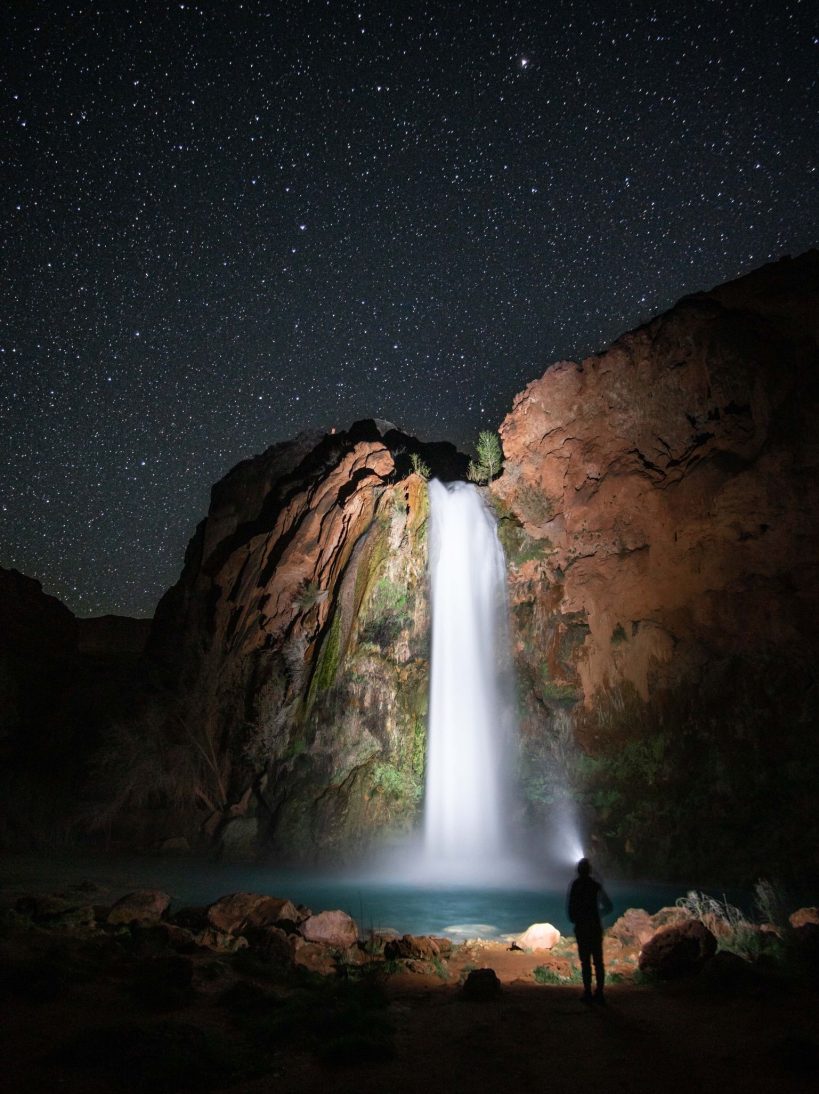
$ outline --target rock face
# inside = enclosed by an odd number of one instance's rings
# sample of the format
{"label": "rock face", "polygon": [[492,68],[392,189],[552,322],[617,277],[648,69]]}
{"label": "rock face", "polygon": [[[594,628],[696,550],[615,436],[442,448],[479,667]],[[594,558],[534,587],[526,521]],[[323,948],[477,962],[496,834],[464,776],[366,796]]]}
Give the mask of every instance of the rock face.
{"label": "rock face", "polygon": [[[423,445],[384,423],[362,422],[346,433],[303,436],[239,465],[213,488],[210,511],[188,548],[182,578],[159,605],[149,647],[150,660],[167,682],[167,695],[149,711],[146,732],[187,757],[176,778],[175,795],[184,789],[189,806],[182,828],[188,836],[201,824],[231,857],[246,857],[264,848],[280,861],[343,858],[414,823],[422,788],[427,693],[426,482],[412,471],[411,455],[418,453],[439,478],[463,477],[466,461],[449,445]],[[172,813],[177,832],[181,810]],[[163,821],[166,836],[173,817]]]}
{"label": "rock face", "polygon": [[819,836],[809,788],[817,777],[815,658],[819,615],[819,383],[819,252],[784,260],[712,292],[690,297],[593,358],[555,364],[518,396],[500,431],[507,464],[492,488],[509,557],[513,631],[524,705],[522,770],[531,812],[539,817],[568,792],[583,804],[601,856],[666,877],[724,861],[741,848],[731,867],[747,877],[798,846],[815,857]]}

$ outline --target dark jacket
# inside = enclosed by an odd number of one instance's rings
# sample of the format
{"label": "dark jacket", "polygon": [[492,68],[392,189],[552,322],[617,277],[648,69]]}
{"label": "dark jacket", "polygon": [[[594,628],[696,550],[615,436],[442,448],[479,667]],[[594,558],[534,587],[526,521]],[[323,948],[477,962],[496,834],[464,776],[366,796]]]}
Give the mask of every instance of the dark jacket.
{"label": "dark jacket", "polygon": [[609,914],[612,910],[612,904],[600,883],[589,876],[582,876],[575,879],[570,888],[568,899],[568,918],[577,927],[602,929],[600,916]]}

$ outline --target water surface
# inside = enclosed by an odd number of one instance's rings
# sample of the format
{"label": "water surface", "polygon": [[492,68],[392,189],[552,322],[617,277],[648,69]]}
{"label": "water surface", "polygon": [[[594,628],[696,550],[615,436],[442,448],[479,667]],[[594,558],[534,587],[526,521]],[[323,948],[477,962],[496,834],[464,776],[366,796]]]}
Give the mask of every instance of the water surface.
{"label": "water surface", "polygon": [[[288,898],[318,911],[338,907],[352,915],[362,929],[390,927],[402,933],[447,934],[453,937],[492,937],[521,932],[534,922],[551,922],[563,933],[572,933],[565,912],[565,893],[574,874],[567,872],[564,885],[556,882],[509,888],[431,887],[273,869],[255,865],[224,864],[201,859],[160,856],[122,856],[75,854],[45,856],[29,854],[4,856],[0,870],[0,901],[7,905],[26,892],[57,892],[87,880],[99,888],[88,899],[102,904],[136,888],[159,888],[171,895],[174,907],[209,904],[229,892],[250,891]],[[684,894],[685,886],[615,881],[605,883],[615,909],[607,924],[629,907],[640,907],[652,913]]]}

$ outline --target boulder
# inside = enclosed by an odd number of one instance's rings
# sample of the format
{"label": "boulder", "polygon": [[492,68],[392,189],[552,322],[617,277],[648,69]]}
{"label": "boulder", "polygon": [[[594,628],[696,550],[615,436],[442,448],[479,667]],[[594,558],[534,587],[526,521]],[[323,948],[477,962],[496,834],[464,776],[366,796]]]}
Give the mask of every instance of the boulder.
{"label": "boulder", "polygon": [[701,982],[714,991],[729,994],[751,993],[758,990],[760,982],[759,970],[738,955],[730,951],[724,950],[717,953],[704,967],[701,974]]}
{"label": "boulder", "polygon": [[237,935],[208,928],[196,934],[194,939],[197,945],[203,947],[223,952],[234,952],[248,947],[248,940],[242,935]]}
{"label": "boulder", "polygon": [[679,924],[688,921],[689,917],[689,913],[677,906],[665,906],[650,917],[655,931],[665,927]]}
{"label": "boulder", "polygon": [[717,939],[700,920],[690,920],[684,923],[660,929],[644,946],[639,956],[639,967],[642,972],[665,979],[671,979],[698,971],[717,951]]}
{"label": "boulder", "polygon": [[214,930],[234,934],[241,934],[247,928],[254,928],[273,925],[283,920],[296,921],[299,914],[294,904],[290,900],[253,893],[239,892],[222,897],[207,909],[207,922]]}
{"label": "boulder", "polygon": [[300,921],[296,921],[289,918],[286,918],[277,920],[275,925],[281,930],[289,934],[300,934]]}
{"label": "boulder", "polygon": [[163,922],[157,925],[154,929],[162,932],[169,947],[180,953],[190,953],[198,949],[193,932],[174,923]]}
{"label": "boulder", "polygon": [[792,928],[798,928],[807,924],[815,924],[819,925],[819,908],[815,907],[802,907],[792,913],[789,917],[789,922]]}
{"label": "boulder", "polygon": [[277,926],[263,926],[248,930],[248,941],[252,950],[261,954],[278,964],[285,965],[291,964],[293,957],[294,948],[292,936]]}
{"label": "boulder", "polygon": [[629,908],[625,911],[606,932],[606,937],[621,942],[624,947],[640,949],[656,932],[659,925],[655,925],[652,917],[645,910]]}
{"label": "boulder", "polygon": [[387,944],[396,941],[402,937],[400,933],[392,928],[380,928],[368,930],[365,944],[368,952],[372,955],[383,955]]}
{"label": "boulder", "polygon": [[321,912],[306,919],[301,926],[301,931],[304,938],[311,942],[323,943],[344,949],[354,944],[358,939],[358,930],[354,921],[348,914],[340,910],[330,910]]}
{"label": "boulder", "polygon": [[496,998],[501,992],[501,984],[494,970],[490,968],[481,968],[470,971],[463,986],[463,992],[466,997],[473,1000],[482,1001]]}
{"label": "boulder", "polygon": [[165,914],[171,902],[170,896],[159,890],[138,890],[128,894],[115,903],[108,914],[107,921],[109,925],[148,924],[159,922]]}
{"label": "boulder", "polygon": [[154,954],[166,952],[170,950],[186,954],[194,953],[198,949],[194,933],[171,922],[161,921],[143,925],[131,924],[131,937],[129,951],[135,954]]}
{"label": "boulder", "polygon": [[425,936],[415,936],[406,933],[402,938],[388,940],[384,946],[384,955],[387,960],[407,959],[431,960],[441,955],[441,949],[436,938]]}
{"label": "boulder", "polygon": [[181,908],[173,912],[169,917],[172,923],[191,931],[197,932],[203,930],[208,926],[207,911],[207,907],[201,906],[190,906]]}
{"label": "boulder", "polygon": [[544,951],[551,950],[561,937],[560,933],[551,923],[536,923],[529,926],[517,939],[517,944],[524,949],[538,951]]}
{"label": "boulder", "polygon": [[293,943],[293,960],[294,964],[323,975],[332,975],[336,970],[336,963],[333,953],[333,947],[319,942],[311,942],[296,936]]}
{"label": "boulder", "polygon": [[360,942],[352,946],[338,955],[338,963],[345,966],[362,967],[370,964],[373,960],[372,955],[366,948],[364,943]]}
{"label": "boulder", "polygon": [[815,984],[819,975],[819,924],[808,921],[793,929],[793,938],[795,945],[793,952],[795,957],[808,981]]}

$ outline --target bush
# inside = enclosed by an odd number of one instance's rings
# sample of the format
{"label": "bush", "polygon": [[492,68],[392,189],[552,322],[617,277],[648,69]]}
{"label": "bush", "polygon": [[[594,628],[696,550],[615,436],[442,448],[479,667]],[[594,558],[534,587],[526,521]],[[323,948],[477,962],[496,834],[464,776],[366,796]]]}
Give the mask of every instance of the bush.
{"label": "bush", "polygon": [[819,815],[813,806],[819,774],[819,739],[813,730],[819,718],[817,671],[805,652],[794,650],[714,661],[695,678],[686,678],[666,690],[655,689],[646,703],[630,683],[599,690],[590,709],[574,708],[572,715],[577,739],[584,744],[573,760],[568,782],[574,798],[594,819],[596,835],[603,840],[609,862],[620,870],[668,879],[712,873],[743,884],[762,870],[776,870],[779,876],[799,878],[819,869]]}
{"label": "bush", "polygon": [[426,481],[430,480],[431,468],[422,458],[418,453],[413,453],[409,456],[413,472],[421,477]]}
{"label": "bush", "polygon": [[498,435],[491,431],[481,431],[476,445],[477,459],[469,462],[467,474],[470,481],[481,484],[491,482],[500,472],[503,461],[503,453]]}
{"label": "bush", "polygon": [[[678,898],[676,904],[693,919],[700,920],[716,937],[719,950],[732,953],[751,963],[765,954],[777,958],[783,957],[785,948],[776,934],[764,932],[736,906],[729,903],[724,896],[721,900],[697,891],[689,891],[685,897]],[[761,921],[776,926],[777,920],[769,917],[778,915],[784,921],[784,913],[776,913],[781,906],[781,900],[773,886],[762,878],[755,885],[757,896],[756,908],[761,915]]]}
{"label": "bush", "polygon": [[557,985],[564,984],[567,982],[558,975],[556,971],[545,966],[538,966],[533,969],[533,976],[536,982],[547,985]]}
{"label": "bush", "polygon": [[533,969],[533,976],[536,981],[541,984],[558,985],[564,985],[581,982],[581,973],[578,967],[572,965],[568,974],[562,976],[557,972],[547,966],[538,966]]}

